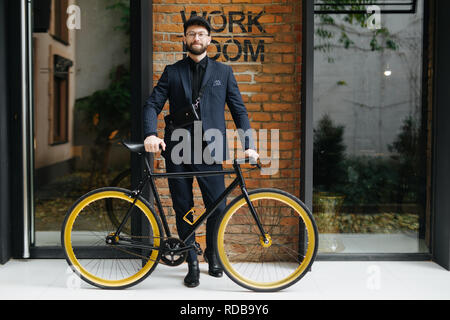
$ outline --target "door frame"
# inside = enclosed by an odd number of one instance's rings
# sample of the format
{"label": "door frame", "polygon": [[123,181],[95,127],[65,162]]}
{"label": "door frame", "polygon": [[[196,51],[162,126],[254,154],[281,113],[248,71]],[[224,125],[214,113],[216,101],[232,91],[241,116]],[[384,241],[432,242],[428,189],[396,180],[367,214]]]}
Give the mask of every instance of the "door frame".
{"label": "door frame", "polygon": [[431,209],[433,225],[432,234],[432,246],[433,260],[445,269],[450,270],[450,199],[448,195],[450,188],[450,150],[448,147],[448,141],[450,141],[450,127],[447,122],[450,117],[450,109],[447,107],[450,102],[450,92],[447,85],[450,81],[450,62],[448,58],[450,54],[450,43],[448,33],[450,26],[450,21],[446,15],[450,8],[450,1],[433,1],[435,14],[434,37],[433,73],[433,79],[434,83],[433,90],[433,136],[432,177],[431,192],[432,196]]}
{"label": "door frame", "polygon": [[[130,23],[131,33],[130,37],[131,89],[131,139],[134,141],[143,141],[143,133],[142,114],[145,101],[153,87],[153,75],[152,10],[152,1],[130,0]],[[64,258],[64,254],[61,246],[29,246],[29,254],[27,254],[26,249],[22,250],[17,246],[13,251],[13,257],[18,258]],[[22,218],[18,214],[15,219],[15,226],[11,230],[18,230],[17,226],[22,226],[22,232],[15,233],[14,240],[15,243],[21,243],[24,249],[30,243],[29,238],[25,238],[26,232],[26,228],[31,231],[29,224],[26,224],[25,213]],[[143,159],[132,153],[131,158],[131,181],[133,186],[137,185],[143,176],[144,163]],[[28,196],[24,199],[20,199],[20,194],[15,193],[17,196],[14,202],[20,204],[20,201],[33,203],[33,198]],[[150,190],[144,190],[143,197],[150,200],[151,195]],[[17,208],[17,212],[24,212],[23,208]],[[18,151],[17,151],[18,158],[22,158]]]}
{"label": "door frame", "polygon": [[[304,9],[308,11],[303,13],[307,20],[303,24],[303,28],[307,30],[302,38],[305,42],[306,52],[304,53],[302,62],[306,71],[303,71],[302,77],[306,83],[304,88],[302,83],[302,95],[305,103],[302,102],[302,107],[301,111],[302,117],[302,127],[302,147],[301,151],[306,159],[301,162],[304,191],[303,200],[312,211],[313,167],[313,103],[313,75],[314,63],[313,59],[314,53],[314,0],[304,0]],[[433,239],[431,239],[429,248],[430,252],[424,253],[339,253],[335,254],[323,253],[318,253],[316,260],[321,261],[425,261],[433,259]],[[428,0],[424,0],[423,43],[422,41],[423,54],[422,63],[426,67],[428,59],[429,22],[434,12],[430,10],[430,5]],[[426,68],[423,71],[422,103],[427,103],[429,94],[427,85],[429,80]],[[443,215],[445,212],[432,210],[430,216]],[[430,222],[430,232],[432,233],[434,229],[434,223],[432,219]],[[433,183],[431,189],[431,194],[437,192]],[[395,13],[386,10],[385,14]],[[437,174],[432,174],[431,179],[435,178]],[[450,226],[446,229],[450,233]],[[427,203],[433,200],[426,199]],[[436,50],[437,42],[433,49]],[[434,105],[430,106],[434,111]],[[446,177],[450,176],[449,172]],[[431,157],[434,158],[435,154]]]}

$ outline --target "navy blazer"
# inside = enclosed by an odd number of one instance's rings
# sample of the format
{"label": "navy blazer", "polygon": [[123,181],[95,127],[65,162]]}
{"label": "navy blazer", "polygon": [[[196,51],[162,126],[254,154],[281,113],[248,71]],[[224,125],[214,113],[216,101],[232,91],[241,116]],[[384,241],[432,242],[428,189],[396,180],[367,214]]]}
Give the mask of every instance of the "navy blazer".
{"label": "navy blazer", "polygon": [[[228,147],[226,141],[225,108],[225,104],[227,104],[237,128],[247,131],[251,128],[246,108],[244,104],[235,78],[231,67],[208,58],[207,66],[201,85],[204,89],[200,104],[200,108],[203,131],[213,128],[219,129],[223,136],[223,152],[224,158],[219,160],[229,159]],[[187,57],[171,65],[166,66],[161,77],[152,92],[150,96],[146,101],[143,112],[144,137],[157,133],[157,119],[158,115],[162,110],[168,98],[169,100],[169,112],[174,112],[177,110],[184,109],[188,104],[192,104],[192,91],[190,77],[189,63]],[[178,142],[171,141],[170,133],[166,127],[164,138],[166,145],[166,151],[162,154],[168,154],[173,146]],[[245,150],[250,148],[255,149],[253,139],[251,135],[247,135],[244,140],[241,136]]]}

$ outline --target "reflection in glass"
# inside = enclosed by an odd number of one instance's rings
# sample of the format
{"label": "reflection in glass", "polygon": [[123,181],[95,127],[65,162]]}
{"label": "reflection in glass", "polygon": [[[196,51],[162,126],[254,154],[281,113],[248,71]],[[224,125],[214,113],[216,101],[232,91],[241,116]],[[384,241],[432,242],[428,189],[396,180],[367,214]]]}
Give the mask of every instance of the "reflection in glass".
{"label": "reflection in glass", "polygon": [[377,29],[368,28],[366,22],[370,15],[358,14],[315,14],[315,27],[314,133],[314,213],[321,236],[320,252],[371,253],[381,253],[428,252],[426,208],[426,139],[427,121],[422,103],[422,66],[423,2],[419,1],[417,12],[410,14],[381,14],[381,26]]}
{"label": "reflection in glass", "polygon": [[[112,180],[120,173],[129,167],[129,153],[117,143],[129,134],[130,116],[129,0],[70,0],[64,1],[56,0],[42,1],[33,1],[34,30],[33,35],[35,147],[35,211],[34,220],[35,246],[60,245],[60,229],[66,212],[81,195],[95,188],[110,185]],[[80,14],[79,20],[81,28],[69,28],[68,20],[74,14]],[[66,11],[71,4],[78,6],[80,10]]]}

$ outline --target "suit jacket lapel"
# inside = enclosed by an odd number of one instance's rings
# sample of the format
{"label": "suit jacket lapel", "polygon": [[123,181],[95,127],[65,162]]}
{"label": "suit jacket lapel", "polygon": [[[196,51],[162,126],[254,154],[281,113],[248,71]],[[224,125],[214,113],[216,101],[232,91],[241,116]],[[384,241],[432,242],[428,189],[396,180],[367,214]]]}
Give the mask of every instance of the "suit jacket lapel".
{"label": "suit jacket lapel", "polygon": [[[186,57],[178,70],[182,83],[184,89],[186,100],[192,103],[192,87],[190,77],[190,69],[188,61]],[[204,76],[202,80],[201,88],[203,88],[207,83],[212,75],[213,71],[213,66],[214,60],[213,60],[208,57],[207,56],[208,61],[206,69]]]}
{"label": "suit jacket lapel", "polygon": [[192,88],[190,79],[190,75],[189,64],[187,60],[187,58],[185,58],[182,63],[178,69],[178,70],[184,90],[186,99],[189,103],[192,103]]}

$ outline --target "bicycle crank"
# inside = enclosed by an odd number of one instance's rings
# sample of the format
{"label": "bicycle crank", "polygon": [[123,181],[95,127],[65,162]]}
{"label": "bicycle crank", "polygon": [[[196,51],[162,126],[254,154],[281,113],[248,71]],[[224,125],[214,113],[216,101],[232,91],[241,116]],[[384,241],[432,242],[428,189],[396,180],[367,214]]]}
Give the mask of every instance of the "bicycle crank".
{"label": "bicycle crank", "polygon": [[161,258],[161,261],[165,264],[172,267],[177,266],[181,264],[186,260],[187,256],[187,251],[182,249],[186,247],[185,246],[184,242],[177,238],[169,238],[163,241],[162,246],[163,250]]}

